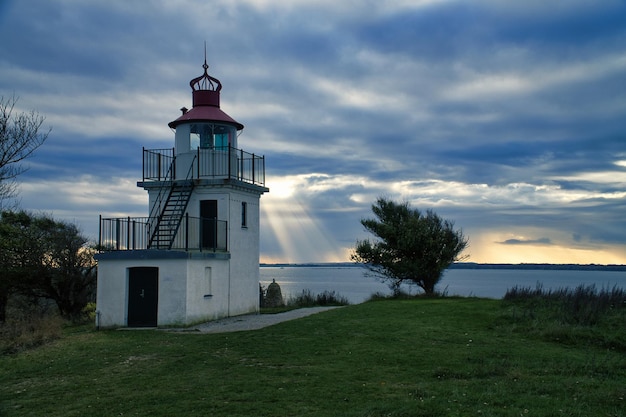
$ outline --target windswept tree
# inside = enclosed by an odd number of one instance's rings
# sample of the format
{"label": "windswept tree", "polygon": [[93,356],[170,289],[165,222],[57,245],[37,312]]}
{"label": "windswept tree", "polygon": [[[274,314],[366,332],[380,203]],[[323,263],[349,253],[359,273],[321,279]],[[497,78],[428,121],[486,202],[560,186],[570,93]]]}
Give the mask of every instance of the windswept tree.
{"label": "windswept tree", "polygon": [[436,285],[440,280],[444,271],[454,262],[462,259],[460,255],[469,243],[460,230],[455,230],[453,221],[443,219],[431,210],[424,212],[411,208],[408,203],[397,203],[380,197],[371,209],[377,218],[360,220],[365,229],[377,237],[374,242],[367,239],[358,241],[351,257],[353,261],[362,263],[377,277],[387,283],[396,294],[402,283],[413,283],[420,287],[428,295],[434,294]]}
{"label": "windswept tree", "polygon": [[15,107],[18,101],[16,97],[6,98],[0,95],[0,202],[5,199],[14,197],[16,193],[16,177],[23,173],[27,168],[21,163],[31,156],[35,150],[45,142],[51,130],[44,133],[40,131],[45,118],[34,111],[26,112],[16,112]]}

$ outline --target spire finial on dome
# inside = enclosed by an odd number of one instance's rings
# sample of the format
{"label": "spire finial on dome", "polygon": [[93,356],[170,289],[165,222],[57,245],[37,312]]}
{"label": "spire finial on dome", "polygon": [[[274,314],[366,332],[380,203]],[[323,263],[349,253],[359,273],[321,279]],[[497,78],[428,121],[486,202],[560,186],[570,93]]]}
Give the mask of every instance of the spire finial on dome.
{"label": "spire finial on dome", "polygon": [[206,53],[206,40],[205,42],[205,51],[204,64],[202,65],[204,72],[202,76],[195,78],[190,81],[190,86],[193,91],[204,90],[214,91],[219,92],[222,87],[221,82],[217,79],[208,75],[208,67]]}
{"label": "spire finial on dome", "polygon": [[208,69],[207,58],[206,43],[206,39],[204,42],[204,62],[203,66],[205,73],[206,73]]}

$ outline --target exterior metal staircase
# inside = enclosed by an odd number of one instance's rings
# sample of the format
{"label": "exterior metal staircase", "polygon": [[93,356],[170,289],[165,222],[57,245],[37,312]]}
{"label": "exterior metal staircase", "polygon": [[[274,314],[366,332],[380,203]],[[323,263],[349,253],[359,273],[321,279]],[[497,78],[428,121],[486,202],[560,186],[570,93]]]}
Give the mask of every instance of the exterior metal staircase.
{"label": "exterior metal staircase", "polygon": [[172,184],[167,198],[150,238],[149,248],[154,249],[171,249],[173,243],[181,223],[192,193],[194,185],[192,180],[188,180],[181,182]]}
{"label": "exterior metal staircase", "polygon": [[152,208],[149,220],[151,228],[149,235],[148,249],[171,249],[188,205],[194,186],[192,175],[195,157],[191,164],[185,180],[173,180],[175,169],[175,159],[173,160],[165,177],[170,181],[165,181],[160,190],[155,203]]}

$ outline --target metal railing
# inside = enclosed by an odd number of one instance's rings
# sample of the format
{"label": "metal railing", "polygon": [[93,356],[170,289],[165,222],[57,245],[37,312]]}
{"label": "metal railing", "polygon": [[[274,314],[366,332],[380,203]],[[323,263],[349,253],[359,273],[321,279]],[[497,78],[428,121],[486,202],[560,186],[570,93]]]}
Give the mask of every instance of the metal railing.
{"label": "metal railing", "polygon": [[[169,161],[169,167],[165,174],[163,178],[163,182],[160,188],[155,201],[149,214],[149,218],[158,219],[160,214],[164,207],[168,196],[171,190],[172,186],[171,178],[173,178],[173,172],[175,169],[174,159],[172,155],[172,157]],[[144,148],[144,167],[145,169],[146,153]],[[159,167],[159,171],[162,164],[163,163],[159,160],[157,164]],[[145,176],[143,180],[146,180]]]}
{"label": "metal railing", "polygon": [[[191,164],[193,179],[234,179],[251,184],[265,186],[265,158],[261,156],[231,147],[221,147],[219,148],[198,148],[195,152],[195,159]],[[173,149],[143,149],[143,181],[170,181],[176,177],[176,157]]]}
{"label": "metal railing", "polygon": [[150,180],[157,181],[170,181],[173,177],[175,179],[174,148],[156,149],[148,149],[142,148],[143,150],[142,168],[144,181]]}
{"label": "metal railing", "polygon": [[[150,237],[152,232],[149,225],[154,224],[155,218],[145,217],[105,218],[100,217],[99,238],[99,250],[104,251],[144,250],[149,248]],[[171,250],[224,252],[228,250],[227,221],[205,218],[192,217],[185,215],[182,220],[174,241]]]}

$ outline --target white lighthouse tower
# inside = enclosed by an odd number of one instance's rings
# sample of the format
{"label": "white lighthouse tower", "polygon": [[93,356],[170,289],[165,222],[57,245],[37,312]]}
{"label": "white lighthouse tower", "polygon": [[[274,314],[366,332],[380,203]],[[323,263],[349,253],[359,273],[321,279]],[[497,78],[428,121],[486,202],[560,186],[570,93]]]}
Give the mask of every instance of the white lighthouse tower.
{"label": "white lighthouse tower", "polygon": [[191,110],[181,109],[182,115],[168,125],[175,131],[175,145],[169,149],[143,149],[143,178],[137,185],[147,190],[149,197],[149,213],[147,217],[100,218],[100,251],[98,255],[97,324],[102,327],[146,327],[182,325],[259,311],[259,197],[269,189],[265,187],[265,157],[246,152],[238,148],[238,137],[244,127],[220,109],[221,82],[208,74],[208,66],[205,58],[203,75],[190,81],[193,103]]}

